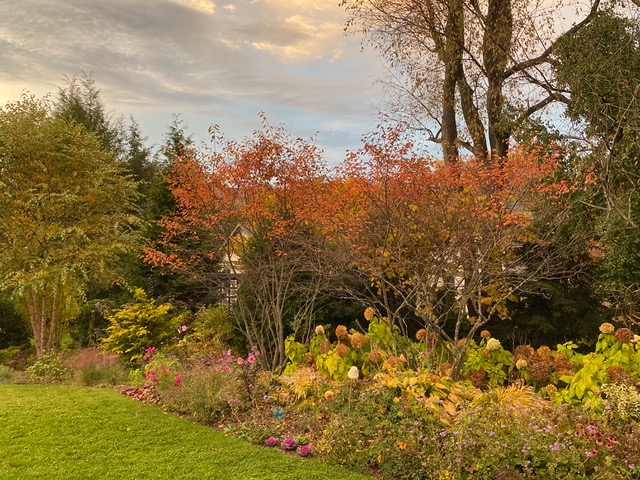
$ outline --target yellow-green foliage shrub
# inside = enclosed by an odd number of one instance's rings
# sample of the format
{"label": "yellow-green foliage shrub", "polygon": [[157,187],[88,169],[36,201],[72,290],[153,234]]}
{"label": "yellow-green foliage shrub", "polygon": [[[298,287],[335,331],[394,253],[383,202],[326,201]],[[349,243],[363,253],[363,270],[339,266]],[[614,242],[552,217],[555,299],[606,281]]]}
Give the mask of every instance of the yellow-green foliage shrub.
{"label": "yellow-green foliage shrub", "polygon": [[118,354],[129,364],[138,364],[142,358],[146,350],[151,347],[169,346],[174,338],[178,336],[181,325],[186,322],[186,313],[175,314],[173,306],[169,303],[156,305],[154,299],[149,299],[143,289],[135,289],[134,294],[134,301],[112,314],[106,317],[110,324],[107,328],[107,335],[102,341],[102,348],[106,351]]}

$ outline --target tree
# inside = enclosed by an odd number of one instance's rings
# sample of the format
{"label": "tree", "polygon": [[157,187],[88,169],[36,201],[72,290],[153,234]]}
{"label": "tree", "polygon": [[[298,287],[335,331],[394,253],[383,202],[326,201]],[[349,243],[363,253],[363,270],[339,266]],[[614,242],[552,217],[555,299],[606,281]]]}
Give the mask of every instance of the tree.
{"label": "tree", "polygon": [[105,107],[100,96],[100,92],[95,85],[95,80],[89,75],[84,73],[80,78],[76,75],[69,77],[65,77],[66,86],[58,90],[58,97],[53,110],[55,115],[68,121],[74,121],[84,126],[87,131],[95,133],[100,140],[104,148],[119,155],[123,152],[123,146],[126,135],[122,119],[114,119],[105,111]]}
{"label": "tree", "polygon": [[187,150],[175,159],[175,171],[167,177],[177,205],[176,212],[160,221],[164,231],[161,242],[147,248],[147,259],[152,264],[165,266],[192,276],[213,297],[231,286],[231,282],[238,282],[238,295],[234,310],[238,327],[250,344],[258,346],[264,366],[273,369],[282,368],[286,361],[284,345],[286,336],[290,334],[303,341],[309,334],[318,296],[328,281],[326,264],[332,259],[323,254],[323,241],[314,219],[323,214],[316,199],[321,190],[325,168],[317,148],[301,139],[291,139],[283,129],[273,129],[265,121],[264,130],[241,143],[227,141],[215,131],[214,148],[202,153]]}
{"label": "tree", "polygon": [[[580,199],[590,209],[593,229],[602,255],[598,267],[600,288],[614,305],[635,304],[640,293],[638,278],[640,271],[640,242],[637,234],[640,223],[640,190],[638,186],[640,146],[640,50],[638,43],[640,24],[608,8],[596,15],[590,25],[563,40],[554,55],[556,74],[563,87],[572,92],[566,114],[582,134],[582,139],[575,141],[574,169],[591,184],[590,195]],[[629,310],[623,317],[632,318],[635,314]]]}
{"label": "tree", "polygon": [[518,0],[489,0],[485,2],[474,0],[342,0],[349,15],[347,30],[361,31],[389,62],[398,88],[409,103],[400,107],[407,114],[426,132],[429,140],[442,144],[445,161],[456,161],[462,147],[480,159],[503,158],[507,155],[510,137],[525,123],[552,102],[567,101],[566,95],[557,86],[549,66],[560,39],[578,32],[591,22],[600,8],[601,0],[594,0],[574,25],[559,35],[553,32],[554,22],[559,22],[564,8],[573,6],[571,1],[560,0],[551,5],[540,1]]}
{"label": "tree", "polygon": [[135,229],[138,221],[135,215],[136,184],[125,176],[113,153],[105,150],[102,139],[89,132],[82,126],[55,114],[50,102],[24,95],[20,101],[7,104],[0,113],[0,288],[11,290],[25,308],[34,334],[37,353],[39,357],[59,344],[64,325],[77,314],[82,293],[91,278],[108,283],[118,280],[115,265],[119,255],[137,247]]}
{"label": "tree", "polygon": [[405,139],[399,129],[383,129],[369,139],[361,150],[352,154],[341,168],[342,178],[328,195],[335,213],[328,231],[342,240],[351,251],[350,261],[372,288],[378,309],[406,338],[412,319],[444,340],[454,366],[454,376],[459,374],[466,349],[476,333],[492,319],[509,319],[509,302],[517,301],[519,295],[537,292],[540,281],[571,276],[578,267],[567,262],[581,245],[570,241],[562,250],[556,249],[553,240],[568,211],[567,195],[575,189],[558,178],[560,165],[555,157],[545,157],[534,152],[512,152],[497,165],[469,157],[456,164],[443,164],[417,154],[412,142]]}

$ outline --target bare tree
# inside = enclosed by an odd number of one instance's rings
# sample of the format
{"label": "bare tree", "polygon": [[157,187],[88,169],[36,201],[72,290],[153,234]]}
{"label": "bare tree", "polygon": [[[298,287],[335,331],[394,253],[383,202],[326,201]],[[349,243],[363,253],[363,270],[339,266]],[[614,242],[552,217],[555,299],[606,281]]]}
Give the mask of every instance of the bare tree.
{"label": "bare tree", "polygon": [[[462,147],[480,159],[502,158],[506,156],[510,137],[527,119],[541,112],[554,101],[567,102],[567,92],[557,87],[550,64],[554,50],[560,39],[572,35],[590,23],[601,7],[601,0],[593,0],[587,5],[571,0],[552,1],[533,0],[342,0],[348,14],[347,31],[364,33],[367,42],[377,48],[390,63],[392,77],[404,99],[399,108],[414,120],[413,124],[424,130],[430,140],[441,144],[445,162],[456,162]],[[564,16],[577,18],[571,26],[560,31]]]}

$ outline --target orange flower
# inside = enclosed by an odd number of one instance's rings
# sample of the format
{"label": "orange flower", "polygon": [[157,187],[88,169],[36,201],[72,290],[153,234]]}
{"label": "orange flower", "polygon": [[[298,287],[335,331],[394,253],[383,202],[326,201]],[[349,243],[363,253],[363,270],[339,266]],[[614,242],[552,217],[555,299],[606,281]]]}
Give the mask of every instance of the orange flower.
{"label": "orange flower", "polygon": [[372,307],[368,307],[364,312],[364,317],[367,321],[371,321],[371,320],[375,315],[375,311]]}
{"label": "orange flower", "polygon": [[402,450],[406,449],[407,445],[405,442],[398,442],[398,448]]}
{"label": "orange flower", "polygon": [[347,340],[349,335],[348,332],[347,327],[343,325],[338,325],[336,328],[335,333],[337,338],[342,341],[346,341]]}

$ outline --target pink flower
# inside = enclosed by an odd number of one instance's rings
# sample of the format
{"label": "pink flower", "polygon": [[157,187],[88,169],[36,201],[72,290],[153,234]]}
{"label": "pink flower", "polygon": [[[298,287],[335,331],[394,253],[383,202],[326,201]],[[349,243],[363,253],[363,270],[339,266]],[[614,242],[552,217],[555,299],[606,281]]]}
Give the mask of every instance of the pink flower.
{"label": "pink flower", "polygon": [[282,448],[286,450],[292,450],[296,448],[297,447],[297,443],[295,439],[291,438],[287,438],[285,439],[284,439],[281,445]]}
{"label": "pink flower", "polygon": [[247,360],[249,364],[253,364],[255,361],[255,357],[252,352],[248,356]]}
{"label": "pink flower", "polygon": [[186,325],[182,325],[179,330],[180,331],[185,332],[187,329]]}
{"label": "pink flower", "polygon": [[237,359],[237,363],[238,365],[242,365],[244,364],[244,360],[242,358],[238,357]]}
{"label": "pink flower", "polygon": [[227,365],[226,365],[223,367],[225,371],[229,371],[232,369]]}
{"label": "pink flower", "polygon": [[308,445],[303,445],[299,447],[297,451],[299,455],[303,456],[304,457],[309,456],[311,452],[311,446],[307,444]]}
{"label": "pink flower", "polygon": [[220,372],[222,369],[222,367],[220,366],[216,366],[215,369],[216,372]]}
{"label": "pink flower", "polygon": [[267,446],[274,446],[278,443],[278,439],[274,437],[268,437],[265,442]]}
{"label": "pink flower", "polygon": [[181,384],[181,378],[179,374],[176,374],[175,377],[175,384],[178,386],[182,385]]}

